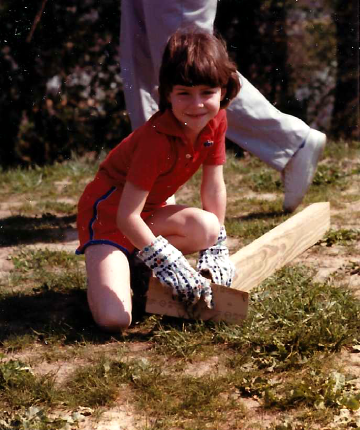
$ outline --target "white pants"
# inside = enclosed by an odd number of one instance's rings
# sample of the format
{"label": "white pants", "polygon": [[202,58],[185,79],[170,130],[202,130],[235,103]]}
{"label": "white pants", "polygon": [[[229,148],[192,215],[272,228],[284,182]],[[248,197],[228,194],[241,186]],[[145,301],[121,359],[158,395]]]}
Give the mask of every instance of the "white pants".
{"label": "white pants", "polygon": [[[139,127],[154,113],[159,109],[157,103],[158,97],[157,91],[159,70],[163,51],[169,37],[180,27],[195,26],[212,32],[216,13],[217,0],[122,0],[121,13],[120,63],[127,109],[129,113],[133,128]],[[227,137],[233,142],[256,156],[276,170],[281,171],[306,138],[310,129],[303,121],[293,116],[282,113],[277,109],[244,77],[238,73],[242,87],[238,95],[227,109],[228,123]]]}

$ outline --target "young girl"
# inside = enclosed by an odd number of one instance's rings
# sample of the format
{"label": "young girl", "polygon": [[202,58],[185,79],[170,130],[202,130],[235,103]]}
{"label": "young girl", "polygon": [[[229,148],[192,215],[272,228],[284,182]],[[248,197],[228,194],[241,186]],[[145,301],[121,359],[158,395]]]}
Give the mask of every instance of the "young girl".
{"label": "young girl", "polygon": [[[173,294],[188,305],[193,305],[203,296],[208,307],[212,306],[210,281],[201,274],[209,272],[214,282],[230,286],[234,271],[225,242],[226,236],[224,225],[226,197],[222,166],[225,160],[226,107],[239,91],[240,87],[235,64],[230,61],[223,42],[214,36],[204,32],[184,32],[178,31],[169,40],[163,56],[159,82],[159,111],[142,126],[127,137],[109,153],[92,182],[86,188],[78,204],[78,228],[80,245],[76,253],[85,253],[88,282],[88,302],[95,321],[104,329],[116,331],[130,326],[132,308],[128,257],[137,249],[139,258],[151,269],[161,282],[173,289]],[[182,205],[170,205],[165,202],[201,167],[202,171],[201,196],[203,210]],[[183,255],[200,251],[200,255],[196,270],[191,267]]]}

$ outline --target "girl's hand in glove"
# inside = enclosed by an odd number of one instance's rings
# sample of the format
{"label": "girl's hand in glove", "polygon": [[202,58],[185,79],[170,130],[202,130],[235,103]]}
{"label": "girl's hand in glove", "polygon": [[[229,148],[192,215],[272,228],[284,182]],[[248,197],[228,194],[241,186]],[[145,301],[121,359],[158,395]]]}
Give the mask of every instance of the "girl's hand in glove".
{"label": "girl's hand in glove", "polygon": [[155,275],[160,281],[163,284],[171,287],[173,291],[173,295],[178,297],[180,301],[184,301],[187,305],[194,305],[202,296],[208,308],[213,308],[212,293],[210,285],[210,281],[202,276],[193,269],[180,251],[169,243],[164,237],[158,236],[154,242],[144,248],[139,252],[138,256],[149,268],[153,270]]}
{"label": "girl's hand in glove", "polygon": [[207,249],[200,251],[199,256],[199,260],[197,264],[197,268],[198,272],[204,275],[208,272],[211,276],[213,282],[220,285],[229,286],[231,285],[235,272],[235,267],[229,257],[229,252],[227,246],[224,244],[227,237],[225,227],[221,225],[221,227],[218,239],[215,245]]}

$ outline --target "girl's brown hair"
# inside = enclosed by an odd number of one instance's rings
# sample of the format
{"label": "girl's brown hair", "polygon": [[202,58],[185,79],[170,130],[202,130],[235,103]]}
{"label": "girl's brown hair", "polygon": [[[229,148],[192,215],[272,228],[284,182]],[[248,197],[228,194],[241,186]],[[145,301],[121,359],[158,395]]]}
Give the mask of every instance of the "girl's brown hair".
{"label": "girl's brown hair", "polygon": [[179,30],[171,36],[165,48],[159,75],[159,110],[163,111],[171,106],[167,98],[175,85],[193,86],[202,85],[207,85],[211,87],[217,87],[226,88],[226,94],[220,104],[220,108],[226,108],[232,99],[236,96],[240,89],[240,84],[236,69],[236,65],[229,58],[224,41],[220,38],[204,31],[198,30]]}

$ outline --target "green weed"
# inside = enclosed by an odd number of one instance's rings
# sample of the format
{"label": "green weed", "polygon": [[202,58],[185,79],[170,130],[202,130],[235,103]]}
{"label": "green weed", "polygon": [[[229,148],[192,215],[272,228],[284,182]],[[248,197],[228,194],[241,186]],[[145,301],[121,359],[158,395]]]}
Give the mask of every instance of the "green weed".
{"label": "green weed", "polygon": [[82,420],[85,417],[76,412],[69,414],[63,414],[58,417],[49,416],[44,408],[40,408],[35,406],[32,406],[27,409],[21,410],[13,414],[7,413],[2,418],[0,413],[0,430],[67,430],[75,428],[78,428],[78,422]]}
{"label": "green weed", "polygon": [[360,237],[360,230],[350,229],[341,229],[337,230],[331,229],[324,235],[326,236],[317,243],[328,247],[332,247],[334,245],[346,245],[359,239]]}
{"label": "green weed", "polygon": [[319,165],[313,180],[313,185],[318,186],[329,185],[333,185],[342,183],[346,175],[338,166]]}
{"label": "green weed", "polygon": [[324,410],[330,408],[335,408],[339,409],[343,407],[352,410],[357,410],[360,406],[360,394],[356,392],[355,385],[341,373],[333,371],[328,374],[321,372],[312,370],[303,374],[301,379],[291,381],[285,384],[279,390],[267,388],[264,393],[264,406],[267,408],[278,408],[284,410],[294,408],[300,404]]}

